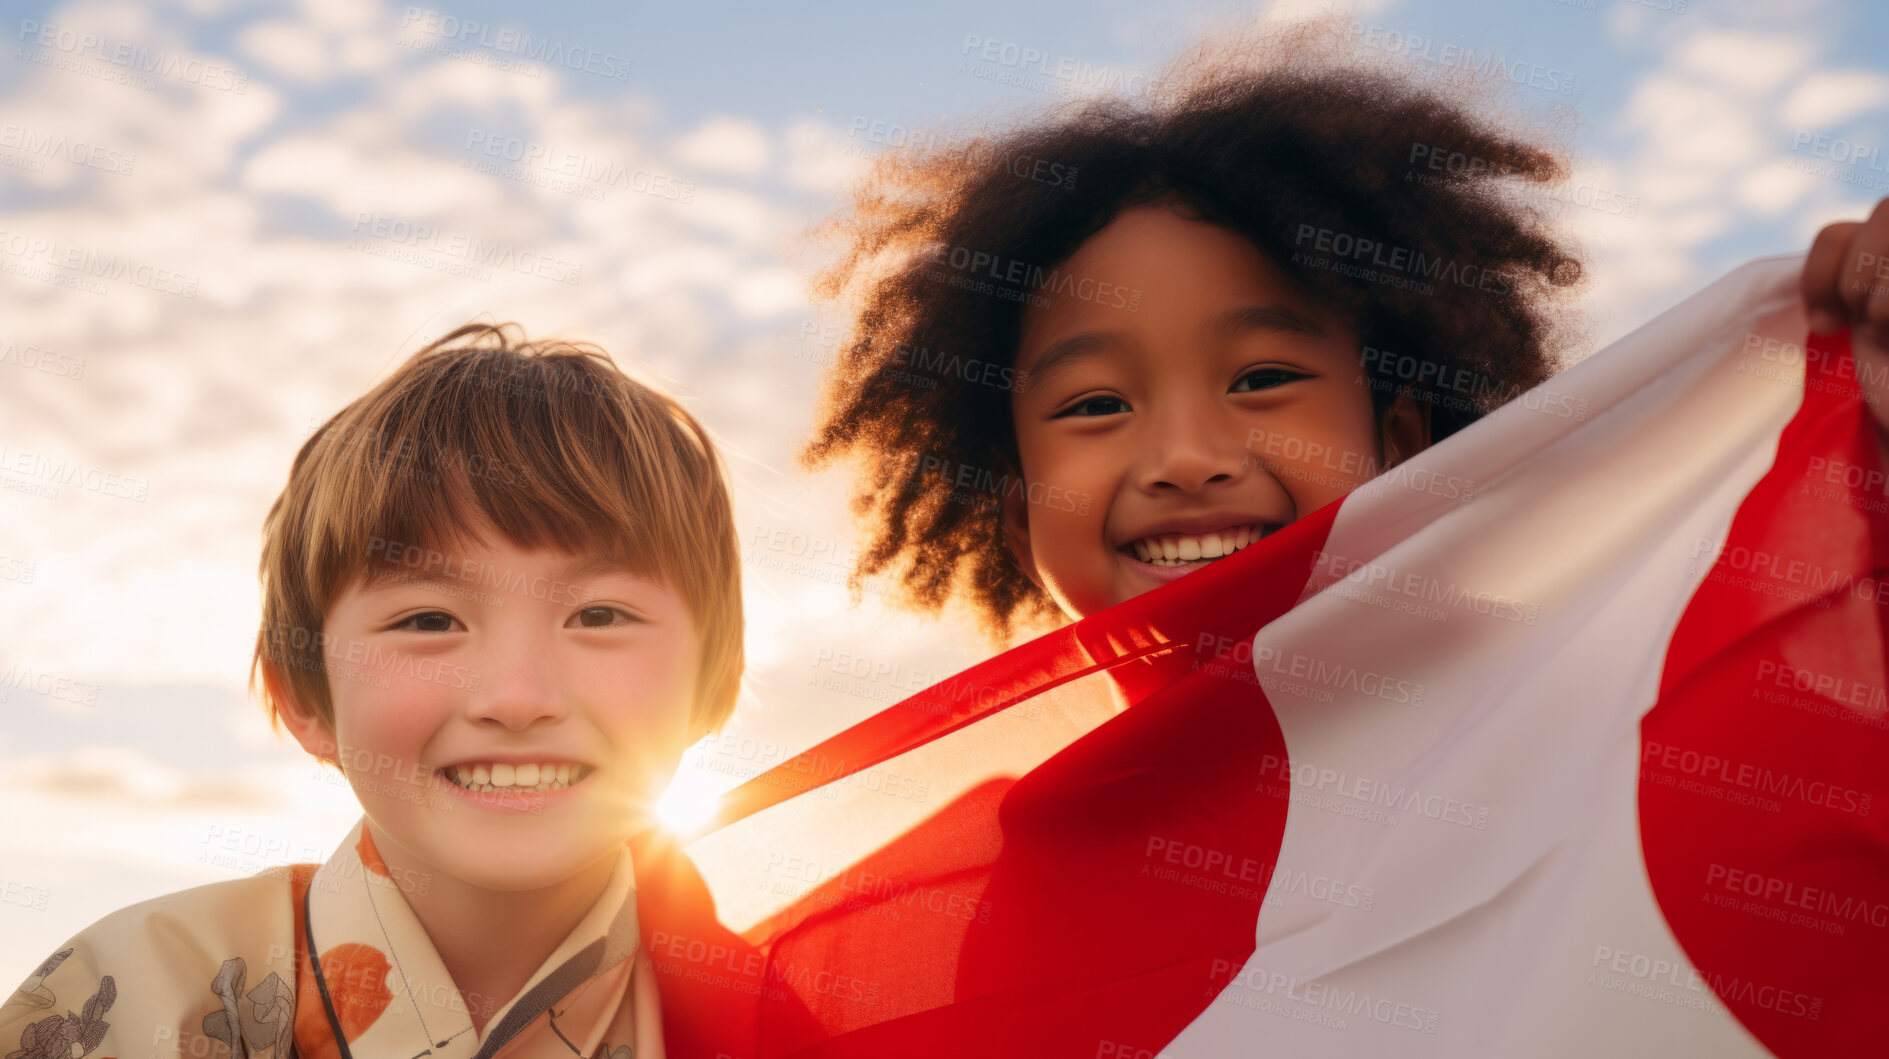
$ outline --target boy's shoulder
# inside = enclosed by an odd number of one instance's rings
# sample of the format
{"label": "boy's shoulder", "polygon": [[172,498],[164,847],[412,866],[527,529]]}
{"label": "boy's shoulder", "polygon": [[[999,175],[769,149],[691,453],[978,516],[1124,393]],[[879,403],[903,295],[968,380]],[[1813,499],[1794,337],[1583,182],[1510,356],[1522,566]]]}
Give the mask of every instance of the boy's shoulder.
{"label": "boy's shoulder", "polygon": [[293,1023],[297,936],[295,905],[318,865],[297,864],[247,877],[198,886],[130,905],[104,916],[68,940],[36,967],[0,1008],[0,1054],[75,1056],[188,1049],[196,1037],[216,1038],[235,1051],[237,1035],[247,1038],[252,1049],[270,1047],[280,1032],[284,1045]]}

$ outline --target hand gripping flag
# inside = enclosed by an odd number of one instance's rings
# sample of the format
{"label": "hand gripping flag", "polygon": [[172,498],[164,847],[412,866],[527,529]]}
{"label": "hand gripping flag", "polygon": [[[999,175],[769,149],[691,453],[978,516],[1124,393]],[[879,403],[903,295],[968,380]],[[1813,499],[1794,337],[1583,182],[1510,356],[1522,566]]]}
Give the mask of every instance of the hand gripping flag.
{"label": "hand gripping flag", "polygon": [[[1208,568],[997,656],[871,717],[731,791],[714,826],[639,892],[671,1053],[690,1057],[1067,1056],[1875,1056],[1889,1054],[1889,768],[1882,565],[1889,548],[1889,492],[1846,336],[1807,340],[1793,257],[1747,264],[1654,321],[1331,505]],[[1119,712],[1098,682],[1113,680],[1134,704]]]}

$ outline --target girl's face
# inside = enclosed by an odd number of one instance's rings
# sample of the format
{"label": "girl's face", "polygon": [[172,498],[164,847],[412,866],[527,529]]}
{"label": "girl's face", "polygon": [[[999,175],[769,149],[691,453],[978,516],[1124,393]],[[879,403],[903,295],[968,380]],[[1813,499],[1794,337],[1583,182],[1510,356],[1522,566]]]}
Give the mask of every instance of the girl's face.
{"label": "girl's face", "polygon": [[363,806],[382,857],[393,868],[447,876],[482,889],[513,891],[551,887],[612,854],[630,836],[653,825],[652,805],[689,743],[698,646],[688,607],[672,588],[588,556],[520,549],[489,528],[498,548],[467,548],[414,575],[431,574],[439,580],[399,579],[352,585],[330,606],[322,629],[334,720],[332,731],[308,715],[283,717],[307,750],[339,764]]}
{"label": "girl's face", "polygon": [[[1012,405],[1024,487],[1003,492],[1005,536],[1027,572],[1072,618],[1081,618],[1194,571],[1335,500],[1427,442],[1427,416],[1406,395],[1376,417],[1355,331],[1243,237],[1158,205],[1127,210],[1083,244],[1057,271],[1074,279],[1023,312]],[[1084,299],[1081,292],[1119,289],[1129,296]]]}

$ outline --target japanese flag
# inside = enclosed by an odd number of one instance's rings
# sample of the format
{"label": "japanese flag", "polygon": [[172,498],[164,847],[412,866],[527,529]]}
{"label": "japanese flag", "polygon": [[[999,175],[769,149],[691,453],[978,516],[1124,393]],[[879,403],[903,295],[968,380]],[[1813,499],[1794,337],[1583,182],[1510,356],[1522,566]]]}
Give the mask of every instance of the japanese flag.
{"label": "japanese flag", "polygon": [[[1889,1052],[1889,804],[1889,724],[1882,617],[1889,496],[1846,338],[1808,340],[1795,284],[1801,257],[1746,265],[1640,329],[1328,507],[1208,568],[1000,655],[875,716],[732,791],[714,829],[669,858],[645,851],[641,930],[662,985],[669,1050],[681,1056],[1878,1056]],[[1119,713],[1100,681],[1149,690]]]}

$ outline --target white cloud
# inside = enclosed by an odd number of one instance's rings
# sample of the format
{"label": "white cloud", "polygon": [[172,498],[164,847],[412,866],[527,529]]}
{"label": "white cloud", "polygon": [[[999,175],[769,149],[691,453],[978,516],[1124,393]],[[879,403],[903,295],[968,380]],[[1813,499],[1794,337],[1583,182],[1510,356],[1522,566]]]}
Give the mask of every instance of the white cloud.
{"label": "white cloud", "polygon": [[705,120],[676,144],[675,151],[677,158],[689,166],[711,172],[720,172],[749,177],[758,176],[765,172],[770,162],[771,152],[766,132],[751,120],[719,115]]}
{"label": "white cloud", "polygon": [[243,53],[273,73],[292,81],[312,83],[328,80],[334,68],[329,47],[322,37],[305,24],[286,19],[273,19],[252,24],[241,32],[237,40]]}
{"label": "white cloud", "polygon": [[872,162],[871,144],[851,136],[823,120],[803,117],[790,122],[781,137],[783,154],[782,177],[785,183],[794,190],[825,194],[831,194],[865,175]]}
{"label": "white cloud", "polygon": [[1735,195],[1738,202],[1768,219],[1778,217],[1799,203],[1813,188],[1816,180],[1810,173],[1781,160],[1767,163],[1742,175],[1734,185]]}
{"label": "white cloud", "polygon": [[388,23],[388,9],[376,0],[298,0],[297,7],[305,19],[321,29],[333,31],[353,31],[383,26]]}
{"label": "white cloud", "polygon": [[1679,69],[1708,76],[1722,87],[1747,95],[1759,95],[1775,91],[1787,80],[1806,68],[1816,51],[1810,41],[1789,34],[1743,32],[1709,29],[1688,35],[1674,53],[1675,64]]}
{"label": "white cloud", "polygon": [[[1794,87],[1784,101],[1782,115],[1785,122],[1799,131],[1823,131],[1869,111],[1882,109],[1889,104],[1889,76],[1870,70],[1851,69],[1813,72]],[[1882,147],[1889,151],[1889,143]]]}

